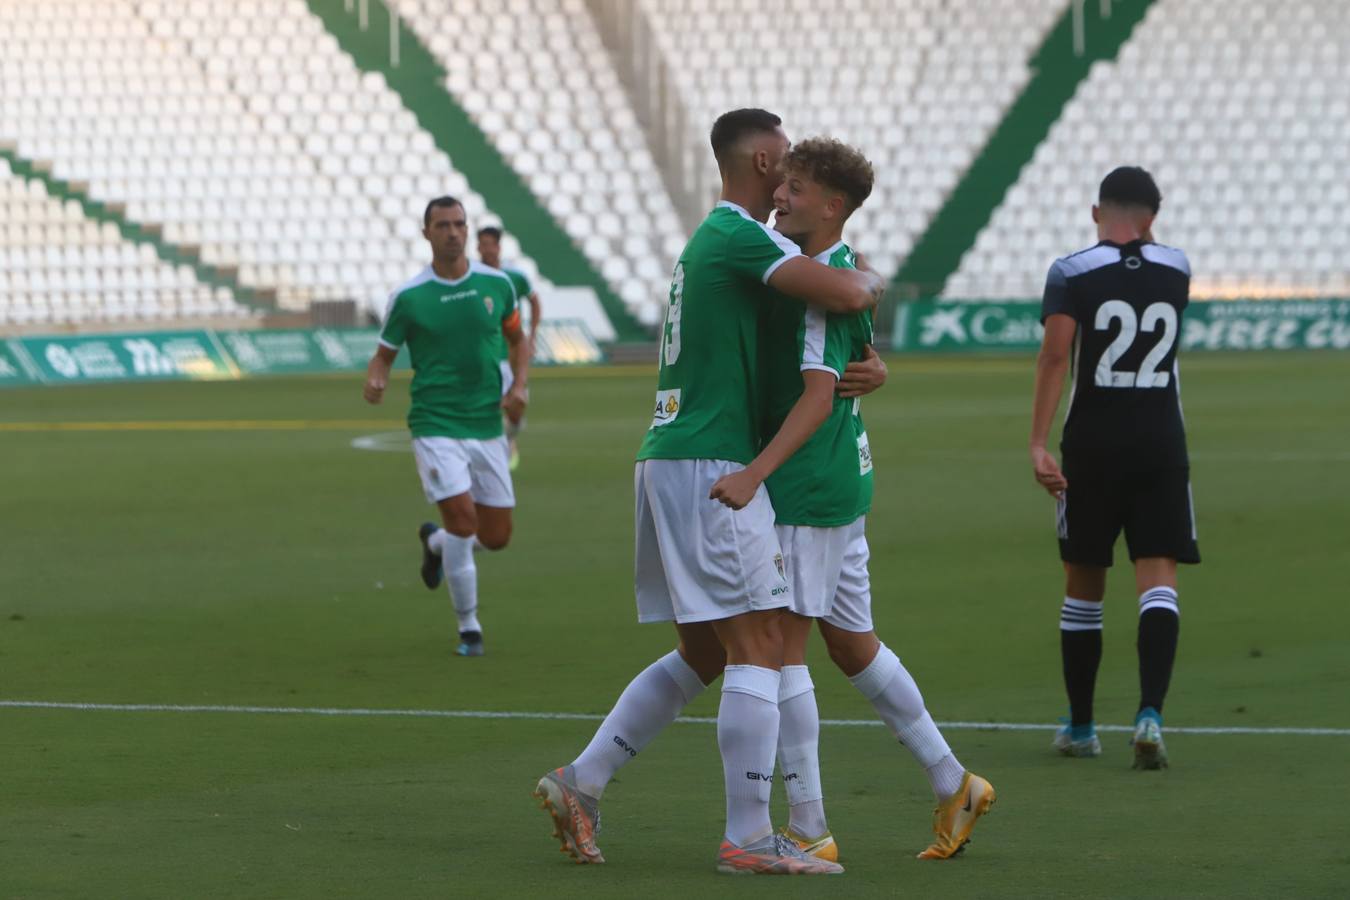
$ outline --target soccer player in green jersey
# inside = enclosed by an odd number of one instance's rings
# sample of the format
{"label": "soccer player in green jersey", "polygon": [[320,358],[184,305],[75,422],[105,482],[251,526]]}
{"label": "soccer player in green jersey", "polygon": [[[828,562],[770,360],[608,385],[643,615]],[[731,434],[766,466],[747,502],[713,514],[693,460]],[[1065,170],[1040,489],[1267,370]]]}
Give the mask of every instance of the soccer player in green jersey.
{"label": "soccer player in green jersey", "polygon": [[[526,274],[518,268],[503,265],[501,261],[501,240],[504,232],[499,228],[490,226],[479,229],[477,234],[479,258],[485,265],[504,271],[512,281],[518,297],[528,302],[529,310],[528,333],[527,339],[530,357],[533,357],[536,336],[541,316],[541,304],[537,293],[533,288]],[[509,444],[510,469],[514,471],[519,464],[518,436],[525,424],[523,416],[515,420],[504,414],[504,428]],[[503,395],[510,390],[513,380],[513,374],[504,349],[500,365],[503,379]]]}
{"label": "soccer player in green jersey", "polygon": [[[501,550],[510,539],[515,501],[502,422],[503,412],[518,419],[525,412],[529,349],[521,328],[516,288],[504,272],[469,260],[465,253],[468,232],[465,208],[451,196],[430,201],[424,213],[424,235],[432,249],[432,263],[392,294],[377,350],[369,363],[364,395],[371,404],[380,404],[388,384],[390,370],[401,345],[408,344],[413,371],[408,419],[417,467],[427,500],[439,507],[443,528],[427,522],[418,530],[423,552],[421,576],[429,590],[439,585],[443,573],[458,617],[459,656],[482,656],[484,651],[482,628],[477,617],[477,573],[473,557],[476,541],[483,549]],[[504,343],[508,346],[514,384],[504,394],[499,363]]]}
{"label": "soccer player in green jersey", "polygon": [[737,476],[760,455],[760,480],[810,436],[806,423],[794,420],[764,445],[759,432],[757,411],[762,391],[758,338],[761,312],[793,296],[833,312],[852,313],[873,306],[885,283],[874,273],[832,268],[802,255],[796,245],[765,226],[788,142],[777,116],[762,110],[736,110],[717,119],[710,139],[723,181],[722,200],[694,233],[674,269],[651,423],[636,462],[636,595],[640,622],[675,621],[680,646],[639,674],[627,687],[589,745],[573,763],[545,775],[535,792],[554,820],[565,849],[581,862],[604,861],[594,841],[598,799],[617,769],[644,747],[725,668],[717,726],[727,798],[727,825],[716,866],[723,872],[818,874],[843,871],[835,864],[809,856],[771,826],[769,805],[779,722],[778,708],[783,650],[778,618],[791,597],[767,492]]}
{"label": "soccer player in green jersey", "polygon": [[[824,423],[766,482],[777,520],[777,531],[792,589],[790,609],[783,614],[784,663],[780,691],[779,764],[791,807],[787,835],[807,852],[834,861],[839,853],[825,818],[818,752],[819,716],[805,654],[811,628],[817,622],[834,661],[926,771],[938,803],[934,821],[935,842],[919,855],[926,859],[950,858],[965,844],[977,818],[995,801],[990,783],[962,768],[931,718],[913,678],[873,631],[865,522],[872,498],[873,462],[859,402],[835,396],[834,385],[850,360],[862,359],[872,339],[871,310],[842,316],[790,301],[767,310],[761,348],[766,367],[763,434],[773,434],[784,420],[798,414]],[[834,140],[813,137],[792,147],[784,162],[786,178],[775,194],[776,228],[818,261],[838,268],[853,269],[856,257],[842,238],[844,224],[872,193],[873,168],[858,150]]]}

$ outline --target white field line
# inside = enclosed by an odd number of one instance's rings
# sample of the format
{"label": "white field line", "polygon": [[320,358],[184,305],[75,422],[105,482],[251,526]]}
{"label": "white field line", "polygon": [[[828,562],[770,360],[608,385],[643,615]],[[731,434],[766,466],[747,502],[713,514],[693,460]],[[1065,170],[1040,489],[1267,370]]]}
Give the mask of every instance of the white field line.
{"label": "white field line", "polygon": [[[123,704],[15,700],[0,700],[0,709],[36,709],[123,712],[227,713],[265,715],[285,715],[475,719],[506,720],[564,720],[601,721],[605,716],[598,714],[555,712],[405,709],[275,707],[230,705]],[[1170,727],[1166,730],[1172,734],[1350,736],[1350,728],[1272,727]],[[1052,723],[955,722],[938,722],[939,727],[951,730],[1008,731],[1045,731],[1058,727]],[[821,725],[836,727],[878,727],[883,724],[879,720],[821,719]],[[709,717],[680,717],[677,722],[687,724],[715,724],[717,719]],[[1129,726],[1099,725],[1097,730],[1109,732],[1132,732]]]}

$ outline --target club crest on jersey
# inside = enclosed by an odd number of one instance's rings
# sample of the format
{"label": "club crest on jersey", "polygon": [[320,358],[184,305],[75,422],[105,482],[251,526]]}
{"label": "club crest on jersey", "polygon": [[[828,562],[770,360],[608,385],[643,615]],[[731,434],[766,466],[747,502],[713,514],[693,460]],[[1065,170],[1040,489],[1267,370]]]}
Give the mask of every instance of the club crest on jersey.
{"label": "club crest on jersey", "polygon": [[483,300],[486,311],[490,316],[493,312],[494,308],[494,302],[491,297],[485,296]]}
{"label": "club crest on jersey", "polygon": [[681,389],[672,389],[657,392],[653,418],[651,426],[653,428],[669,424],[677,417],[681,407]]}

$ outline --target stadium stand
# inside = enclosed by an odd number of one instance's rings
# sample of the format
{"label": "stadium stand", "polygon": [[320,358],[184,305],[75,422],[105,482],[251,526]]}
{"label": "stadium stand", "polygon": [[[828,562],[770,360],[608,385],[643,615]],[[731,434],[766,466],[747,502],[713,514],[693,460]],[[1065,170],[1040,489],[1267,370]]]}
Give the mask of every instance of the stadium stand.
{"label": "stadium stand", "polygon": [[643,324],[654,325],[664,315],[670,268],[686,237],[609,55],[582,0],[513,0],[507,4],[490,0],[460,0],[452,4],[427,0],[399,0],[392,4],[446,69],[446,87]]}
{"label": "stadium stand", "polygon": [[[472,215],[488,221],[492,214],[377,75],[362,75],[302,0],[246,0],[236,3],[109,0],[95,5],[47,0],[4,0],[5,30],[0,137],[14,140],[21,156],[50,161],[58,178],[87,182],[93,199],[123,203],[133,222],[162,224],[166,242],[199,249],[204,262],[236,269],[243,286],[273,289],[282,308],[303,309],[312,301],[353,298],[370,310],[382,310],[389,291],[425,263],[419,216],[428,197],[455,192]],[[534,266],[509,242],[505,250],[529,272]]]}
{"label": "stadium stand", "polygon": [[1115,61],[1098,61],[946,286],[945,296],[956,298],[1036,297],[1053,258],[1095,242],[1088,210],[1102,175],[1118,164],[1140,164],[1154,172],[1165,197],[1156,237],[1187,250],[1195,274],[1192,296],[1216,298],[1346,296],[1350,282],[1342,256],[1350,237],[1350,68],[1350,5],[1335,3],[1234,0],[1224,3],[1157,0]]}
{"label": "stadium stand", "polygon": [[[852,0],[823,6],[814,0],[789,0],[770,9],[760,0],[636,0],[671,71],[682,74],[675,84],[690,112],[691,130],[684,142],[705,175],[699,189],[709,202],[716,196],[716,173],[707,150],[707,127],[720,112],[739,106],[762,106],[782,113],[790,138],[826,133],[860,146],[875,165],[877,180],[873,196],[851,221],[849,232],[882,274],[893,274],[1029,77],[1028,59],[1064,8],[1063,0],[986,0],[976,3],[918,0],[901,4],[879,0]],[[769,24],[775,28],[730,27],[728,23]],[[775,29],[784,24],[781,42]]]}
{"label": "stadium stand", "polygon": [[[1350,55],[1350,5],[1308,0],[1115,0],[1136,15],[1108,49],[1082,60],[1076,74],[1059,79],[1044,51],[1051,32],[1068,48],[1068,0],[842,0],[828,7],[804,0],[370,0],[371,10],[394,11],[445,76],[439,111],[457,103],[455,129],[473,132],[504,177],[463,175],[479,159],[447,141],[390,70],[355,60],[328,7],[350,18],[357,4],[330,0],[0,0],[0,156],[5,163],[5,220],[0,226],[0,325],[79,324],[254,313],[258,297],[299,312],[315,302],[351,298],[371,312],[426,259],[417,219],[427,198],[448,192],[463,198],[475,227],[503,220],[484,198],[491,195],[530,235],[533,259],[509,230],[504,255],[547,290],[542,263],[564,283],[593,285],[609,307],[653,327],[663,316],[670,263],[717,191],[706,128],[724,109],[751,104],[782,111],[791,137],[828,133],[861,146],[877,166],[878,185],[848,233],[882,273],[903,273],[933,245],[942,259],[905,283],[954,298],[1037,297],[1050,259],[1093,241],[1086,209],[1102,173],[1123,161],[1152,168],[1166,195],[1157,237],[1187,249],[1196,272],[1196,297],[1345,296],[1350,279],[1337,254],[1350,238]],[[1017,129],[1016,101],[1049,77],[1064,89],[1022,139],[1025,153],[1005,154],[996,136]],[[782,46],[758,24],[786,23],[794,42]],[[1003,162],[996,179],[972,177],[989,156]],[[1113,4],[1086,4],[1100,24]],[[982,199],[962,213],[961,191]]]}
{"label": "stadium stand", "polygon": [[130,242],[113,223],[99,223],[87,217],[79,202],[50,195],[41,180],[20,178],[6,159],[0,158],[0,326],[15,330],[86,322],[109,325],[137,321],[156,321],[211,317],[244,318],[254,314],[236,303],[230,290],[202,285],[190,265],[173,265],[160,259],[152,245]]}

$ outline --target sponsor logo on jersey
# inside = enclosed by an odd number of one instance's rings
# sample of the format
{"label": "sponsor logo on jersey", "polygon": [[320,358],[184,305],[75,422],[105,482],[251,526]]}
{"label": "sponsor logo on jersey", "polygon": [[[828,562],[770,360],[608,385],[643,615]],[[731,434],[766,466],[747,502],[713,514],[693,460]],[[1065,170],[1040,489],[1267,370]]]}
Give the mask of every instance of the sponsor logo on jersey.
{"label": "sponsor logo on jersey", "polygon": [[675,420],[680,410],[682,393],[680,389],[657,391],[653,418],[651,426],[653,428],[666,425]]}
{"label": "sponsor logo on jersey", "polygon": [[[477,289],[470,289],[441,295],[440,302],[445,303],[455,300],[473,297],[478,295]],[[489,305],[489,313],[491,310],[490,301],[488,301]]]}
{"label": "sponsor logo on jersey", "polygon": [[873,470],[873,466],[872,455],[870,451],[870,447],[867,434],[865,432],[857,437],[857,445],[859,457],[860,475],[865,475]]}

